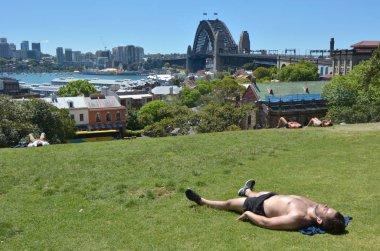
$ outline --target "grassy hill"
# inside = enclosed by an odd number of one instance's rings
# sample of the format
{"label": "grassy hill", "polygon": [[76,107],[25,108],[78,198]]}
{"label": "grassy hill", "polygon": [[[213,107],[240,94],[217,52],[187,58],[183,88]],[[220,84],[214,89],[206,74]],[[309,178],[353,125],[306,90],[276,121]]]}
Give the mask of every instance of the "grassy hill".
{"label": "grassy hill", "polygon": [[[380,171],[380,123],[374,124],[335,126],[330,128],[276,129],[232,132],[174,137],[76,144],[52,145],[48,147],[13,149],[0,149],[0,249],[7,250],[278,250],[376,250],[380,245]],[[280,193],[305,195],[316,201],[326,203],[343,213],[354,218],[348,228],[349,234],[343,236],[321,235],[310,237],[296,232],[274,231],[259,228],[247,222],[236,222],[237,214],[197,206],[185,198],[183,189],[190,187],[209,199],[225,199],[236,197],[238,188],[249,178],[256,178],[256,190],[276,191]]]}

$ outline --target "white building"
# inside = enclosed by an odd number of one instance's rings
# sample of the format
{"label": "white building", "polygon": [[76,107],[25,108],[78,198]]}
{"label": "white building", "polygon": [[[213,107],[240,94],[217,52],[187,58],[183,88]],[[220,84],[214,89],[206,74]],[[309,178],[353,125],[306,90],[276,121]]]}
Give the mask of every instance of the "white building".
{"label": "white building", "polygon": [[73,120],[75,120],[76,126],[81,129],[87,129],[87,125],[89,124],[88,110],[88,106],[86,102],[86,98],[84,96],[78,97],[55,97],[53,94],[52,97],[48,98],[43,98],[44,101],[53,105],[60,109],[64,108],[69,110],[70,115]]}

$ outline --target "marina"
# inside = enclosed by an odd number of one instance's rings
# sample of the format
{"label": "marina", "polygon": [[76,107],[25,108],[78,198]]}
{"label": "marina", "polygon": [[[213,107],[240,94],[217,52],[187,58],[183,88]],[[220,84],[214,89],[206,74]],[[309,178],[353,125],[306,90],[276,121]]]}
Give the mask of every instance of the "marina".
{"label": "marina", "polygon": [[0,73],[0,77],[12,78],[18,80],[21,88],[30,90],[30,92],[39,94],[42,96],[48,96],[59,91],[60,87],[64,86],[73,81],[82,80],[88,80],[90,84],[93,84],[97,90],[101,91],[102,88],[124,91],[138,90],[142,90],[159,85],[168,85],[171,78],[170,75],[149,75],[151,76],[133,75],[126,76],[120,75],[97,75],[97,76],[78,73],[28,73],[14,74]]}

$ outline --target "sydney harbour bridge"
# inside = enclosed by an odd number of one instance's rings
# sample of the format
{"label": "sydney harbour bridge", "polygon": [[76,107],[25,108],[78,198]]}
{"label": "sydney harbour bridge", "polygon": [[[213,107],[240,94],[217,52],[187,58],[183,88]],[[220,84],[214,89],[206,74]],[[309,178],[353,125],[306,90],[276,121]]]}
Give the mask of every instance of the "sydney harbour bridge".
{"label": "sydney harbour bridge", "polygon": [[[312,62],[318,66],[324,72],[329,72],[332,65],[332,60],[328,57],[316,57],[305,55],[304,56],[296,55],[295,49],[288,50],[294,54],[287,54],[287,49],[284,54],[279,54],[278,52],[269,50],[261,50],[257,51],[251,50],[249,35],[247,31],[243,31],[240,36],[239,45],[235,42],[227,26],[219,19],[213,20],[202,20],[199,24],[195,36],[193,46],[188,45],[186,60],[186,70],[190,73],[205,69],[207,62],[212,62],[212,71],[221,71],[226,70],[231,67],[236,68],[243,66],[246,63],[254,63],[260,65],[275,66],[279,69],[291,63],[296,63],[302,60],[307,60]],[[330,42],[330,50],[319,50],[320,53],[333,51],[334,44],[333,39]]]}

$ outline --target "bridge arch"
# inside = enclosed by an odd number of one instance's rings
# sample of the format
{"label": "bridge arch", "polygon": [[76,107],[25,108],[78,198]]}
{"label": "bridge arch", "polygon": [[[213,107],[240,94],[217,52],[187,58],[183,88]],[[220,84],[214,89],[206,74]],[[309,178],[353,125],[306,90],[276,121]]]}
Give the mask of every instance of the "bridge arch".
{"label": "bridge arch", "polygon": [[228,53],[238,54],[238,47],[231,35],[231,34],[226,25],[221,20],[215,19],[217,20],[202,20],[198,26],[195,36],[193,47],[193,54],[204,55],[214,55],[215,36],[218,31],[222,38],[223,37],[224,41],[224,45],[223,52]]}

